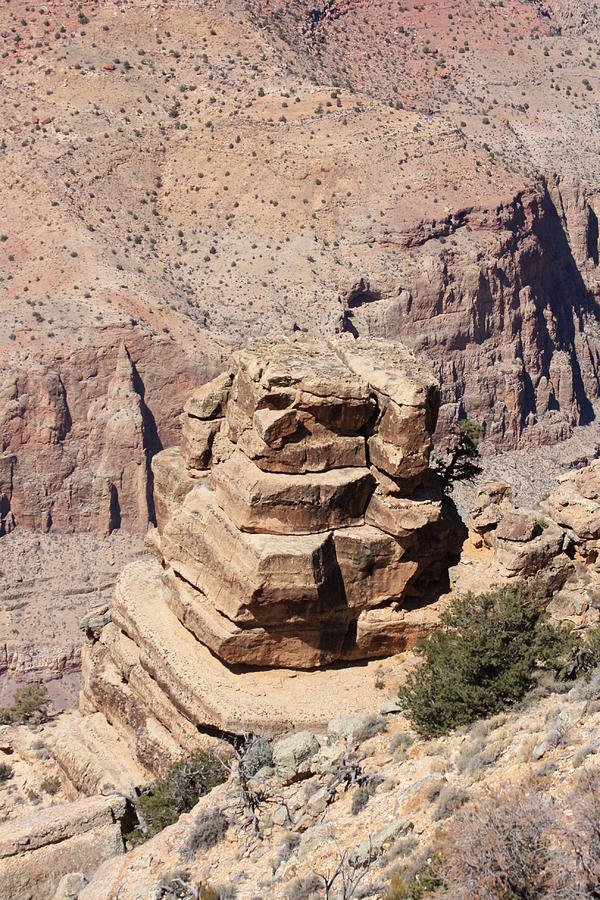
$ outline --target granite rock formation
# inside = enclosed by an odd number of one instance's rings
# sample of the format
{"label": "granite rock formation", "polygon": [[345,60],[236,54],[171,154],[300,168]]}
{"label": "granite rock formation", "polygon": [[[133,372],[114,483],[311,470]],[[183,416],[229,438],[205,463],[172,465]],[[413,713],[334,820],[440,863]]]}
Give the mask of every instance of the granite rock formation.
{"label": "granite rock formation", "polygon": [[157,561],[133,563],[122,572],[115,593],[111,622],[83,652],[84,710],[98,709],[124,734],[135,755],[152,772],[180,749],[196,745],[199,731],[239,732],[242,728],[284,730],[287,724],[313,726],[342,710],[353,712],[354,697],[340,699],[326,689],[331,670],[311,671],[335,662],[382,657],[409,648],[435,625],[438,599],[447,588],[447,567],[458,555],[463,527],[427,465],[440,392],[434,379],[403,346],[340,337],[331,341],[261,340],[234,354],[230,370],[194,392],[183,409],[182,446],[161,452],[152,460],[157,527],[148,536]]}
{"label": "granite rock formation", "polygon": [[505,481],[489,482],[480,491],[469,522],[469,536],[464,545],[460,562],[450,572],[455,594],[461,595],[470,590],[478,592],[517,583],[528,583],[553,617],[583,626],[597,624],[600,619],[600,460],[590,465],[561,477],[557,488],[535,510],[515,508],[510,487]]}

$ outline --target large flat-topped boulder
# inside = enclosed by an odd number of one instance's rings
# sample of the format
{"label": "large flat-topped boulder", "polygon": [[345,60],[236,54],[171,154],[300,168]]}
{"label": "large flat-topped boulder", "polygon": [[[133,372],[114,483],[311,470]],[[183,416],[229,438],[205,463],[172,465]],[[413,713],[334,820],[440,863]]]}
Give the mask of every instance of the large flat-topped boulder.
{"label": "large flat-topped boulder", "polygon": [[361,443],[341,442],[341,436],[367,437],[373,464],[393,477],[406,480],[419,475],[427,468],[431,435],[435,427],[439,405],[439,387],[433,376],[418,363],[413,353],[401,346],[379,341],[356,341],[341,336],[321,343],[308,339],[270,341],[262,338],[234,355],[234,376],[226,413],[228,437],[262,468],[271,471],[300,472],[363,464],[360,460],[348,460],[348,453],[361,453]]}
{"label": "large flat-topped boulder", "polygon": [[374,480],[369,470],[363,467],[337,469],[309,474],[289,475],[264,472],[237,449],[228,460],[213,467],[211,476],[218,503],[237,527],[244,531],[295,534],[311,533],[351,524],[361,524],[365,509],[374,486]]}
{"label": "large flat-topped boulder", "polygon": [[[368,381],[356,376],[327,342],[308,338],[286,339],[265,337],[251,342],[248,347],[233,354],[233,362],[236,375],[234,379],[233,398],[248,415],[261,406],[281,407],[282,398],[293,398],[298,406],[306,409],[310,403],[325,407],[339,407],[342,417],[337,427],[356,428],[365,423],[372,408],[371,390]],[[349,415],[356,414],[358,410],[362,410],[362,421]]]}
{"label": "large flat-topped boulder", "polygon": [[439,400],[439,384],[431,372],[419,363],[414,353],[401,344],[371,339],[351,340],[347,336],[329,340],[328,344],[351,372],[380,396],[386,397],[400,408],[424,409],[428,415],[427,429],[433,431],[437,420]]}

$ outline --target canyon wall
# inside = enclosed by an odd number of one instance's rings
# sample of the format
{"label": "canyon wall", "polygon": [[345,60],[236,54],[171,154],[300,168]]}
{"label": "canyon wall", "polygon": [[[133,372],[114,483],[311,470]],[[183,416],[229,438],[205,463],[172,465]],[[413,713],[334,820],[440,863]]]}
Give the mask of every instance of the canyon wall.
{"label": "canyon wall", "polygon": [[[598,228],[599,195],[554,176],[541,186],[530,187],[494,207],[474,206],[449,212],[437,221],[399,213],[396,224],[377,225],[368,269],[361,251],[360,266],[365,276],[340,276],[337,325],[335,305],[324,298],[315,306],[314,332],[342,332],[406,343],[430,364],[441,385],[441,405],[436,442],[442,443],[453,422],[466,416],[484,424],[484,451],[554,443],[593,419],[592,401],[600,395],[600,352]],[[120,527],[141,533],[153,518],[150,460],[160,448],[173,445],[179,438],[178,415],[192,386],[212,377],[222,360],[217,345],[190,356],[184,340],[158,337],[143,327],[91,328],[88,345],[24,358],[8,366],[0,382],[0,536],[16,525],[35,530],[109,532]],[[243,338],[225,330],[224,340],[238,345]],[[278,323],[272,311],[267,318],[272,329]]]}
{"label": "canyon wall", "polygon": [[498,448],[509,449],[533,443],[551,443],[569,436],[573,426],[589,422],[593,415],[590,401],[600,395],[599,361],[600,357],[598,239],[599,194],[553,176],[540,187],[525,190],[495,209],[469,208],[455,211],[437,221],[403,223],[399,231],[381,229],[377,243],[401,256],[402,275],[381,273],[342,287],[340,331],[402,340],[430,362],[442,385],[442,404],[438,433],[441,437],[452,421],[465,415],[484,424],[485,438]]}
{"label": "canyon wall", "polygon": [[215,370],[208,357],[190,358],[174,341],[151,336],[147,331],[130,326],[91,331],[88,345],[50,358],[27,359],[6,368],[0,381],[0,536],[18,526],[43,532],[94,531],[108,533],[120,527],[142,534],[154,517],[150,463],[152,455],[178,438],[178,415],[191,386],[210,377]]}

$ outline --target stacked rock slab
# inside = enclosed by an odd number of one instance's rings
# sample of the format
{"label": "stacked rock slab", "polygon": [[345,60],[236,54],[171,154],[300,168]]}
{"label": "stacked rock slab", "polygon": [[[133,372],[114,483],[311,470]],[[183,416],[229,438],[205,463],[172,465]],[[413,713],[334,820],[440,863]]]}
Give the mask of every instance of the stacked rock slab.
{"label": "stacked rock slab", "polygon": [[185,406],[180,464],[172,453],[156,460],[158,494],[163,484],[173,484],[176,469],[187,490],[182,502],[160,500],[158,555],[172,582],[171,608],[201,642],[228,664],[310,668],[343,659],[367,658],[407,646],[400,620],[408,602],[426,601],[446,562],[448,529],[438,488],[427,474],[431,434],[435,426],[439,400],[438,385],[405,348],[383,343],[339,341],[324,343],[304,341],[261,341],[234,355],[232,370],[196,392]]}
{"label": "stacked rock slab", "polygon": [[[409,351],[399,345],[340,337],[329,341],[263,339],[234,354],[230,370],[194,392],[183,409],[181,446],[158,453],[153,462],[156,527],[149,537],[158,562],[129,566],[120,577],[111,620],[84,660],[84,691],[87,707],[99,708],[126,724],[136,720],[136,753],[152,769],[171,739],[183,746],[195,738],[191,724],[235,731],[253,725],[316,724],[304,705],[302,684],[289,682],[261,705],[265,670],[310,670],[337,662],[381,657],[410,647],[436,624],[435,606],[462,535],[459,521],[452,515],[428,466],[431,436],[437,421],[439,385]],[[152,701],[152,728],[138,711]]]}

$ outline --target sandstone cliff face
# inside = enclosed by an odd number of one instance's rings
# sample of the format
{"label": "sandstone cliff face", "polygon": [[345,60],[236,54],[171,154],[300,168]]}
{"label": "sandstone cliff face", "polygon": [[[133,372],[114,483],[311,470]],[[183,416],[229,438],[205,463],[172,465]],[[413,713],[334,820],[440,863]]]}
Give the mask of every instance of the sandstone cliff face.
{"label": "sandstone cliff face", "polygon": [[153,514],[150,463],[152,454],[175,441],[178,431],[177,415],[192,384],[209,377],[215,371],[207,357],[191,360],[172,341],[157,339],[130,326],[90,334],[90,345],[60,358],[15,364],[4,371],[0,385],[0,536],[16,526],[43,531],[98,531],[107,533],[119,527],[143,534]]}
{"label": "sandstone cliff face", "polygon": [[[528,186],[515,195],[504,193],[494,206],[456,208],[438,220],[392,212],[367,243],[370,257],[361,250],[357,264],[365,277],[344,275],[339,282],[341,313],[336,320],[332,283],[317,299],[312,326],[322,332],[341,331],[404,342],[429,361],[443,389],[437,439],[442,442],[450,424],[464,414],[485,424],[485,441],[501,449],[560,440],[592,416],[590,400],[600,396],[599,339],[598,195],[575,182],[552,176],[544,187]],[[0,382],[0,535],[17,524],[40,530],[111,530],[119,526],[141,532],[152,515],[150,457],[158,450],[179,439],[177,415],[191,387],[215,374],[219,353],[206,350],[191,360],[182,342],[153,337],[141,328],[117,326],[91,333],[88,348],[9,365]],[[225,318],[219,327],[228,341],[240,343],[239,312],[234,325]],[[247,325],[265,330],[265,323],[249,309]],[[280,320],[272,311],[266,318],[270,329]],[[279,324],[285,329],[292,327],[285,315]]]}
{"label": "sandstone cliff face", "polygon": [[[155,772],[180,749],[195,746],[199,732],[285,729],[287,721],[314,727],[341,710],[352,711],[357,700],[352,691],[344,696],[333,690],[335,671],[301,673],[339,661],[383,657],[408,648],[436,624],[439,598],[447,588],[447,568],[460,549],[463,528],[427,466],[439,401],[438,384],[409,351],[399,345],[340,337],[331,341],[261,340],[234,354],[230,370],[194,392],[184,407],[181,448],[162,451],[153,460],[156,525],[149,538],[158,562],[131,564],[121,575],[115,593],[111,622],[83,653],[83,710],[100,709],[146,767]],[[357,672],[345,674],[346,688],[359,678]]]}
{"label": "sandstone cliff face", "polygon": [[414,223],[407,231],[381,230],[377,242],[402,254],[401,275],[369,273],[369,277],[342,288],[343,311],[340,329],[354,333],[402,340],[418,351],[420,358],[429,359],[442,386],[442,404],[439,429],[440,437],[449,423],[463,413],[485,425],[485,438],[502,449],[533,443],[549,443],[566,437],[574,426],[591,420],[590,398],[599,397],[599,342],[598,195],[574,183],[553,176],[544,187],[526,189],[495,209],[465,208],[435,222]]}

